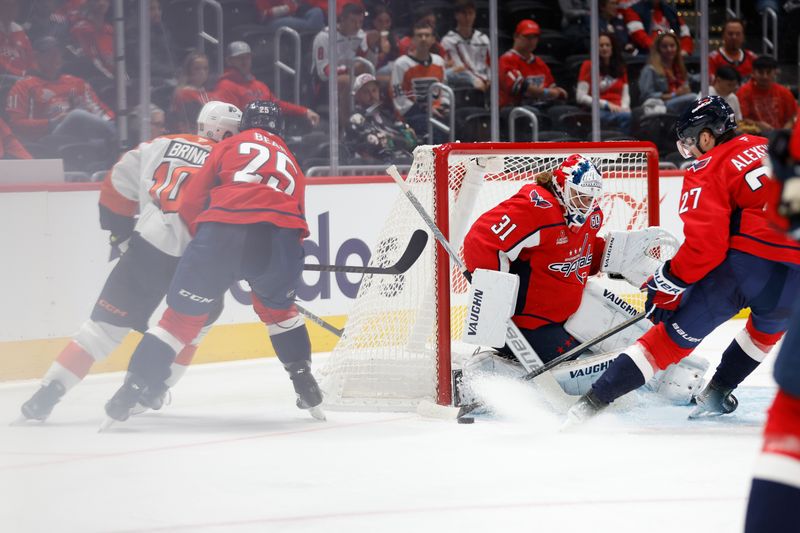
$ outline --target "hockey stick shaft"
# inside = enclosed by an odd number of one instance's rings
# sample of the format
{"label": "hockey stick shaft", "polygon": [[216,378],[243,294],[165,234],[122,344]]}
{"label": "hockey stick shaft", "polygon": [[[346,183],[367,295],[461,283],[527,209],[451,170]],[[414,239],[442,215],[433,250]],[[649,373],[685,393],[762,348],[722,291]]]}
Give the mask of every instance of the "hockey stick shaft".
{"label": "hockey stick shaft", "polygon": [[415,230],[411,237],[407,246],[402,255],[395,264],[384,267],[356,266],[338,265],[326,265],[304,264],[303,269],[309,271],[340,272],[385,275],[397,275],[406,272],[416,261],[422,253],[427,243],[428,237],[427,233],[422,230]]}
{"label": "hockey stick shaft", "polygon": [[[408,185],[401,177],[396,167],[392,165],[385,170],[396,182],[433,234],[436,239],[443,247],[467,280],[471,282],[471,275],[462,259],[441,231],[413,193]],[[529,374],[545,365],[541,360],[517,326],[512,321],[508,319],[506,338],[507,344]]]}
{"label": "hockey stick shaft", "polygon": [[340,338],[343,335],[344,331],[331,324],[309,310],[300,305],[298,302],[295,302],[295,306],[302,315],[317,325]]}
{"label": "hockey stick shaft", "polygon": [[619,324],[591,339],[579,345],[574,348],[550,361],[541,367],[528,373],[523,379],[530,380],[545,372],[546,372],[577,355],[634,324],[646,317],[646,313],[642,312]]}
{"label": "hockey stick shaft", "polygon": [[392,165],[385,170],[396,182],[433,234],[435,239],[442,245],[452,259],[463,273],[468,273],[466,266],[458,254],[436,225],[425,209],[421,204],[408,185],[402,178],[396,166]]}

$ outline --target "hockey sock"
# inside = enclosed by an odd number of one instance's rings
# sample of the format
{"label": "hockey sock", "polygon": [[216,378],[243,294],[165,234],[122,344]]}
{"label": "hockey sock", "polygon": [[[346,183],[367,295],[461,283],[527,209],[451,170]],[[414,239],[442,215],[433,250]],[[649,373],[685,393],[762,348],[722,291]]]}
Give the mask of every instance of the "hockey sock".
{"label": "hockey sock", "polygon": [[800,488],[760,479],[754,479],[751,486],[750,497],[747,509],[746,518],[745,533],[792,533],[797,531],[797,518],[794,511],[800,504]]}
{"label": "hockey sock", "polygon": [[[760,335],[756,332],[750,333],[749,327],[744,329],[737,335],[724,352],[712,380],[723,388],[734,389],[749,375],[754,371],[763,360],[780,337],[780,333],[773,341],[774,335]],[[756,336],[765,337],[757,340]]]}
{"label": "hockey sock", "polygon": [[306,326],[303,323],[301,326],[279,333],[271,333],[270,338],[278,358],[285,366],[294,363],[304,361],[310,362],[311,356],[311,346]]}
{"label": "hockey sock", "polygon": [[71,341],[61,352],[46,373],[43,379],[44,385],[56,380],[64,386],[65,390],[69,390],[81,381],[87,374],[94,363],[95,359],[75,341]]}
{"label": "hockey sock", "polygon": [[172,387],[183,377],[195,354],[198,347],[194,344],[190,344],[185,346],[177,356],[175,360],[170,367],[170,375],[166,382],[167,386]]}
{"label": "hockey sock", "polygon": [[[133,354],[128,368],[129,372],[137,377],[136,381],[141,384],[154,387],[163,384],[170,376],[170,366],[174,360],[177,349],[160,338],[165,332],[157,327],[149,330],[143,337]],[[161,330],[155,332],[152,330]]]}
{"label": "hockey sock", "polygon": [[614,360],[606,371],[592,386],[595,395],[598,399],[607,404],[612,402],[616,399],[640,387],[645,384],[646,379],[639,367],[628,354],[622,353]]}
{"label": "hockey sock", "polygon": [[756,463],[746,518],[745,533],[789,533],[797,530],[797,520],[795,511],[800,505],[800,399],[779,390],[774,402],[770,410],[764,434],[764,443],[761,454]]}

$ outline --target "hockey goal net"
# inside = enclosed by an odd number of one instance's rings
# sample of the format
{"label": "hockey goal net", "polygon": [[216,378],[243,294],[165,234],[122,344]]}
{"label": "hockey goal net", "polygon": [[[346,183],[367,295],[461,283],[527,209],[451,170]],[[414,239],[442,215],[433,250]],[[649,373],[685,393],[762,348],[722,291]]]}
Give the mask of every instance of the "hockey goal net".
{"label": "hockey goal net", "polygon": [[[396,276],[365,275],[342,336],[322,371],[322,386],[327,407],[351,410],[413,410],[420,400],[427,399],[445,405],[451,402],[451,369],[453,360],[472,353],[476,347],[460,343],[466,308],[468,283],[432,235],[424,253],[406,273]],[[608,142],[604,143],[462,143],[417,147],[406,182],[453,246],[460,251],[465,234],[478,216],[512,195],[541,172],[555,169],[571,153],[580,153],[592,160],[604,175],[604,190],[601,205],[605,220],[601,235],[611,230],[639,229],[658,223],[658,155],[653,144],[640,142]],[[428,229],[405,195],[398,196],[382,228],[369,265],[382,266],[395,263],[415,229]],[[642,306],[643,301],[637,291],[625,282],[607,279],[602,282],[635,305]],[[494,172],[477,171],[468,162],[476,157]]]}

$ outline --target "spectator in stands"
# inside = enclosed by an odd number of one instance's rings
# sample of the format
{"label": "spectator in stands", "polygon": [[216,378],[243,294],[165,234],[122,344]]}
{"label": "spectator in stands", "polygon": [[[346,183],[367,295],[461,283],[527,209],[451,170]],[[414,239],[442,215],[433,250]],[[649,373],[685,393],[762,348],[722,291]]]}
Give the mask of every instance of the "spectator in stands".
{"label": "spectator in stands", "polygon": [[[163,135],[167,133],[166,122],[166,116],[164,110],[156,105],[151,103],[149,108],[150,110],[150,135],[145,138],[140,138],[140,116],[142,109],[141,105],[135,107],[130,114],[128,124],[128,132],[129,138],[135,146],[138,143],[147,141]],[[179,133],[195,133],[197,128],[196,123],[194,127],[186,131],[178,132]]]}
{"label": "spectator in stands", "polygon": [[[430,86],[436,82],[445,83],[445,63],[443,58],[430,52],[434,41],[433,28],[426,21],[416,22],[413,31],[413,51],[397,59],[394,63],[392,71],[392,90],[395,109],[414,130],[419,138],[423,138],[427,135],[428,123],[428,95]],[[445,96],[441,95],[434,100],[433,115],[441,120],[447,114],[450,103]],[[436,129],[435,138],[427,142],[440,142],[439,133]]]}
{"label": "spectator in stands", "polygon": [[[436,34],[437,18],[436,12],[431,8],[422,6],[416,9],[414,13],[414,25],[421,22],[426,23],[434,30],[434,43],[429,51],[444,58],[446,57],[446,51],[440,43]],[[400,56],[413,52],[413,28],[412,34],[401,38],[398,44],[398,52]]]}
{"label": "spectator in stands", "polygon": [[94,141],[109,148],[109,154],[114,153],[112,148],[116,137],[113,112],[100,101],[88,83],[79,78],[61,73],[63,62],[61,46],[54,37],[46,37],[34,42],[35,56],[39,71],[16,82],[8,94],[6,112],[13,130],[24,143],[35,142],[51,155],[54,148],[64,144],[84,141]]}
{"label": "spectator in stands", "polygon": [[[169,29],[163,24],[160,0],[150,0],[149,7],[150,35],[150,55],[149,68],[154,87],[165,82],[174,86],[176,79],[177,64],[173,59],[173,47]],[[136,9],[130,13],[126,30],[126,43],[127,55],[130,65],[127,70],[132,73],[138,73],[140,69],[139,58],[139,30],[138,2],[134,2]]]}
{"label": "spectator in stands", "polygon": [[673,33],[663,33],[658,36],[653,44],[647,64],[640,73],[639,84],[640,97],[644,102],[644,106],[648,107],[648,99],[662,100],[668,112],[680,114],[687,105],[695,101],[697,96],[690,90],[687,73],[682,56],[679,52],[680,43],[677,36]]}
{"label": "spectator in stands", "polygon": [[373,74],[363,73],[356,78],[353,87],[355,103],[354,112],[349,119],[345,138],[348,149],[359,157],[360,162],[375,163],[410,162],[412,158],[411,153],[417,143],[416,135],[409,125],[395,119],[382,109],[379,84]]}
{"label": "spectator in stands", "polygon": [[752,78],[740,88],[737,94],[745,122],[751,122],[762,132],[777,129],[790,128],[797,112],[797,104],[791,92],[786,88],[776,82],[778,71],[777,62],[771,56],[760,56],[753,63]]}
{"label": "spectator in stands", "polygon": [[[337,12],[337,17],[341,17],[345,5],[350,4],[354,4],[363,9],[366,7],[361,0],[336,0]],[[328,0],[302,0],[310,6],[320,8],[323,12],[326,21],[327,21],[328,11]]]}
{"label": "spectator in stands", "polygon": [[255,0],[255,4],[268,31],[273,32],[283,26],[291,28],[302,33],[315,33],[320,31],[326,24],[324,9],[299,0]]}
{"label": "spectator in stands", "polygon": [[79,21],[83,16],[83,14],[87,0],[65,0],[57,10],[57,14],[65,16],[70,25],[72,25]]}
{"label": "spectator in stands", "polygon": [[722,35],[723,46],[711,52],[709,56],[709,71],[712,81],[717,70],[723,66],[728,66],[733,68],[738,72],[742,82],[747,82],[751,77],[753,61],[758,57],[754,52],[743,48],[745,37],[745,29],[744,22],[740,19],[729,19],[724,23]]}
{"label": "spectator in stands", "polygon": [[392,30],[392,17],[387,7],[381,4],[378,4],[370,10],[370,19],[371,29],[366,31],[367,41],[368,47],[372,50],[376,57],[375,62],[376,72],[378,81],[383,85],[388,85],[391,74],[391,64],[398,56],[398,40],[396,34]]}
{"label": "spectator in stands", "polygon": [[499,62],[499,79],[500,107],[547,103],[566,99],[567,93],[564,89],[557,86],[549,68],[542,59],[534,54],[541,31],[537,23],[528,19],[519,22],[515,30],[513,47],[501,56]]}
{"label": "spectator in stands", "polygon": [[108,20],[110,0],[87,0],[83,10],[83,16],[72,26],[71,35],[78,47],[77,53],[88,60],[92,65],[98,74],[108,79],[114,79],[114,31]]}
{"label": "spectator in stands", "polygon": [[693,50],[693,40],[689,28],[673,6],[663,0],[640,0],[624,10],[623,15],[630,37],[640,52],[647,53],[651,48],[654,40],[660,33],[673,32],[680,37],[679,48],[682,55],[690,55]]}
{"label": "spectator in stands", "polygon": [[633,53],[636,49],[629,36],[622,12],[619,8],[618,0],[599,0],[598,4],[599,16],[599,32],[613,34],[616,40],[623,52],[628,53]]}
{"label": "spectator in stands", "polygon": [[192,51],[185,57],[179,76],[178,86],[173,93],[169,114],[170,130],[184,133],[193,131],[192,124],[196,124],[197,115],[204,104],[209,102],[211,98],[206,89],[209,77],[209,62],[206,54],[196,51]]}
{"label": "spectator in stands", "polygon": [[70,24],[66,16],[58,12],[58,4],[57,0],[33,0],[28,21],[22,25],[30,41],[35,41],[43,37],[50,36],[57,38],[61,44],[65,45],[69,43],[70,36],[69,32]]}
{"label": "spectator in stands", "polygon": [[0,159],[32,159],[32,156],[20,142],[14,134],[6,122],[0,117]]}
{"label": "spectator in stands", "polygon": [[739,100],[736,93],[740,83],[740,77],[738,72],[731,66],[720,66],[717,71],[713,84],[709,87],[709,95],[716,95],[724,98],[734,111],[737,123],[741,122],[743,118]]}
{"label": "spectator in stands", "polygon": [[[339,117],[342,122],[346,121],[349,116],[349,110],[351,81],[349,70],[356,57],[365,58],[374,65],[375,55],[368,47],[366,33],[362,28],[364,20],[364,9],[356,4],[345,4],[337,26],[337,59],[338,63],[333,70],[338,84],[338,105]],[[332,75],[328,46],[329,40],[329,32],[326,26],[315,38],[313,44],[313,69],[315,81],[315,92],[317,104],[327,104],[327,89],[329,81]]]}
{"label": "spectator in stands", "polygon": [[442,40],[442,45],[446,52],[447,75],[448,84],[454,87],[468,87],[483,91],[488,91],[490,83],[489,60],[489,52],[490,46],[489,39],[485,34],[474,28],[476,13],[475,0],[457,0],[455,6],[456,29],[448,32]]}
{"label": "spectator in stands", "polygon": [[[598,49],[600,64],[599,71],[600,79],[599,93],[600,101],[600,118],[603,127],[619,130],[626,134],[630,134],[630,123],[631,117],[629,87],[627,73],[620,49],[613,34],[606,33],[600,33]],[[581,66],[576,93],[576,100],[578,104],[589,107],[592,103],[591,88],[591,61],[586,59]]]}
{"label": "spectator in stands", "polygon": [[319,123],[319,116],[312,110],[304,107],[277,99],[266,85],[252,75],[252,53],[248,44],[242,41],[234,41],[228,45],[225,71],[218,81],[213,91],[215,99],[232,104],[241,109],[245,108],[247,104],[255,100],[265,100],[276,101],[280,106],[285,116],[292,116],[305,117],[313,127]]}
{"label": "spectator in stands", "polygon": [[575,54],[585,53],[588,49],[589,45],[590,23],[590,5],[588,0],[560,0],[558,1],[562,14],[562,34],[568,38],[571,44],[570,53]]}
{"label": "spectator in stands", "polygon": [[18,15],[18,0],[0,0],[0,75],[4,75],[16,77],[21,77],[29,73],[35,66],[34,56],[29,39],[22,27],[14,21]]}

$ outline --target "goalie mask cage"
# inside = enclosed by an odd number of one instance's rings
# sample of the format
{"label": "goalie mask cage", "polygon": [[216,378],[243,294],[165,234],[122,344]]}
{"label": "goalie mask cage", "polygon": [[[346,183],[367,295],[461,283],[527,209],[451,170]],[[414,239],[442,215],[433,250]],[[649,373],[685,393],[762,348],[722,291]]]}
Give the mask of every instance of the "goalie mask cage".
{"label": "goalie mask cage", "polygon": [[[431,234],[429,244],[415,264],[404,274],[395,276],[365,275],[347,321],[345,331],[321,373],[326,407],[347,410],[413,410],[422,399],[448,405],[451,401],[451,363],[472,353],[477,347],[460,343],[469,285]],[[600,235],[612,230],[632,230],[658,224],[658,155],[655,146],[646,142],[609,142],[601,143],[460,143],[417,147],[406,182],[454,248],[461,253],[464,236],[477,217],[518,191],[522,185],[532,182],[538,173],[555,169],[569,155],[579,152],[596,163],[604,178],[601,206],[605,220]],[[382,228],[369,265],[384,266],[396,262],[415,228],[429,230],[410,202],[398,189],[398,196]],[[643,297],[627,283],[606,278],[603,283],[635,305],[643,307]]]}

